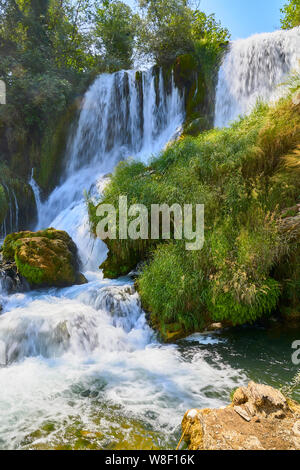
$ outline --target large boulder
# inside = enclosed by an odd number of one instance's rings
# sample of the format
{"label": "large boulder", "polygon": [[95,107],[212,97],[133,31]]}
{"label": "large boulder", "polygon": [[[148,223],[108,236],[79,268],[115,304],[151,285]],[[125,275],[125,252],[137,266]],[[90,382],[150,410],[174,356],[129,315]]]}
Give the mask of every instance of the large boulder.
{"label": "large boulder", "polygon": [[281,392],[269,386],[249,382],[248,387],[241,387],[235,391],[231,405],[222,409],[189,410],[185,415],[182,424],[183,433],[190,450],[300,450],[300,405],[284,396]]}
{"label": "large boulder", "polygon": [[79,264],[76,245],[67,233],[50,228],[46,230],[35,232],[26,231],[8,235],[4,241],[2,252],[2,272],[3,270],[3,265],[10,265],[10,270],[12,273],[16,270],[21,279],[25,279],[31,288],[42,287],[65,287],[86,282],[85,278],[79,271]]}

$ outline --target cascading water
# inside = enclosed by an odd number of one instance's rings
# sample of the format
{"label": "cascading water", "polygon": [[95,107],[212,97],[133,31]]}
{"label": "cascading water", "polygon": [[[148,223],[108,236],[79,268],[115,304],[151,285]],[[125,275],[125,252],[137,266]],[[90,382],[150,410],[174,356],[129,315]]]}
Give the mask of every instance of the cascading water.
{"label": "cascading water", "polygon": [[[99,195],[108,180],[107,175],[120,160],[131,156],[144,161],[161,150],[178,131],[183,121],[183,98],[173,82],[165,85],[162,73],[153,71],[138,73],[131,71],[100,76],[86,93],[75,133],[70,139],[65,174],[61,183],[44,203],[39,200],[39,189],[32,178],[31,185],[36,196],[38,211],[38,228],[52,227],[65,230],[71,235],[78,247],[88,284],[64,289],[48,289],[9,296],[2,295],[3,313],[0,318],[0,448],[68,448],[133,449],[174,448],[178,437],[180,422],[185,411],[192,407],[214,407],[226,404],[231,389],[247,380],[248,370],[232,338],[229,348],[227,335],[195,335],[179,345],[161,345],[148,325],[132,280],[128,278],[110,281],[104,279],[98,268],[107,255],[105,243],[90,238],[84,191],[88,191],[92,197]],[[255,367],[259,368],[257,361],[257,345],[253,344]],[[262,371],[273,366],[261,359]],[[273,376],[277,375],[277,364],[275,360]]]}
{"label": "cascading water", "polygon": [[300,69],[300,26],[291,30],[255,35],[249,38],[235,41],[231,44],[229,52],[225,56],[219,73],[216,98],[215,127],[224,127],[242,115],[248,114],[259,100],[267,102],[278,100],[284,93],[284,86],[279,86],[284,83],[291,72]]}
{"label": "cascading water", "polygon": [[[104,243],[90,237],[84,190],[88,191],[92,197],[99,194],[108,180],[106,176],[119,161],[130,156],[145,161],[152,155],[158,153],[177,133],[184,119],[184,99],[172,80],[166,85],[161,71],[150,70],[142,73],[132,71],[100,76],[86,93],[75,133],[70,139],[64,178],[45,203],[40,202],[39,190],[33,178],[30,182],[37,200],[38,214],[38,228],[53,227],[67,231],[77,244],[89,285],[63,289],[52,289],[3,297],[4,314],[0,318],[0,385],[2,391],[0,402],[0,447],[53,446],[63,441],[66,434],[70,433],[68,444],[80,431],[97,432],[98,446],[114,448],[122,442],[135,449],[143,436],[150,446],[168,447],[175,437],[171,437],[187,407],[199,405],[219,405],[224,402],[221,398],[238,380],[236,372],[230,366],[216,367],[207,363],[201,352],[188,361],[184,359],[176,346],[162,346],[148,326],[131,278],[114,281],[105,281],[97,266],[106,258],[107,249]],[[206,396],[204,390],[213,381],[221,395]]]}
{"label": "cascading water", "polygon": [[9,187],[2,181],[2,186],[3,186],[8,204],[9,209],[7,214],[5,218],[2,223],[2,225],[0,228],[0,244],[4,239],[8,233],[12,233],[14,231],[18,231],[19,227],[19,208],[18,204],[17,197],[13,188]]}

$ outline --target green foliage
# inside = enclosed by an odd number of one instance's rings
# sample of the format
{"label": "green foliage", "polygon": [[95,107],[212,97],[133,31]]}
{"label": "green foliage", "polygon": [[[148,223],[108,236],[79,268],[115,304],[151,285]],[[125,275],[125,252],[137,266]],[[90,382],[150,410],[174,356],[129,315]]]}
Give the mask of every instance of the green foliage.
{"label": "green foliage", "polygon": [[[66,114],[66,110],[75,97],[85,89],[91,72],[96,65],[96,59],[91,51],[91,37],[89,25],[94,4],[93,0],[82,0],[75,2],[68,0],[49,0],[38,1],[32,0],[4,1],[0,0],[0,77],[5,81],[7,88],[7,106],[0,106],[0,141],[1,157],[18,176],[27,181],[32,167],[36,168],[37,176],[44,189],[49,191],[59,176],[59,165],[57,154],[61,157],[64,150],[60,147],[59,152],[52,137],[56,130],[55,125]],[[45,159],[49,162],[48,171],[45,171]]]}
{"label": "green foliage", "polygon": [[300,0],[288,0],[287,2],[281,10],[282,16],[281,21],[281,25],[283,29],[290,29],[299,25],[300,25]]}
{"label": "green foliage", "polygon": [[237,325],[252,322],[265,315],[269,315],[277,306],[280,295],[280,285],[273,279],[268,279],[259,289],[256,285],[253,303],[247,303],[241,300],[238,301],[231,292],[225,292],[221,293],[216,297],[209,295],[207,305],[210,313],[214,321],[230,321],[233,325]]}
{"label": "green foliage", "polygon": [[223,54],[224,49],[228,44],[230,37],[229,32],[227,28],[222,27],[221,23],[216,20],[214,14],[208,15],[198,10],[194,12],[192,27],[192,37],[194,44],[195,56],[200,67],[204,67],[205,73],[209,76],[219,64]]}
{"label": "green foliage", "polygon": [[138,21],[138,16],[134,15],[130,7],[126,4],[118,0],[110,1],[103,1],[103,7],[96,10],[95,25],[94,35],[99,39],[100,45],[104,48],[105,54],[104,58],[106,63],[111,71],[122,68],[130,68],[132,65],[132,61],[134,42]]}
{"label": "green foliage", "polygon": [[[144,307],[150,312],[152,321],[167,338],[166,333],[173,324],[180,325],[184,332],[194,331],[214,320],[236,325],[254,321],[260,317],[270,315],[288,294],[286,278],[293,279],[293,283],[299,283],[299,271],[294,263],[289,273],[277,269],[281,262],[286,267],[291,257],[291,240],[280,230],[278,222],[281,212],[299,202],[300,188],[298,147],[300,142],[300,125],[299,110],[288,96],[275,106],[258,104],[252,114],[233,124],[230,128],[216,129],[200,134],[197,138],[186,137],[171,145],[147,167],[142,163],[129,160],[118,165],[109,185],[105,189],[103,202],[117,206],[119,195],[127,195],[129,204],[140,203],[146,205],[150,211],[151,204],[205,204],[205,245],[201,251],[187,252],[182,241],[173,241],[169,243],[159,240],[156,248],[150,242],[143,242],[143,259],[148,258],[138,279],[138,285]],[[122,249],[117,239],[110,248],[115,264]],[[127,246],[129,260],[136,241]],[[98,221],[94,211],[94,225]]]}
{"label": "green foliage", "polygon": [[204,39],[210,42],[221,45],[226,45],[230,38],[229,29],[222,27],[221,23],[217,21],[214,14],[206,15],[203,11],[196,10],[193,15],[192,32],[192,36],[194,41],[200,40]]}
{"label": "green foliage", "polygon": [[156,64],[170,64],[180,55],[193,50],[193,46],[191,34],[192,20],[192,11],[187,5],[186,0],[140,0],[139,3],[143,13],[142,21],[139,30],[138,47],[140,52],[154,58]]}
{"label": "green foliage", "polygon": [[193,72],[194,85],[198,79],[197,93],[188,87],[187,107],[190,121],[195,120],[190,130],[191,135],[210,127],[202,112],[211,82],[214,69],[222,52],[228,34],[212,16],[207,16],[189,7],[187,2],[182,0],[141,1],[140,17],[124,2],[117,0],[0,0],[0,78],[5,81],[7,88],[7,105],[0,107],[0,147],[1,157],[13,172],[24,181],[28,181],[31,170],[35,169],[35,178],[45,193],[49,192],[58,181],[62,166],[61,162],[65,149],[70,113],[78,96],[82,94],[97,73],[132,67],[135,49],[155,59],[158,64],[172,64],[177,57],[188,52],[192,55],[196,74],[201,68],[201,75],[197,78]]}

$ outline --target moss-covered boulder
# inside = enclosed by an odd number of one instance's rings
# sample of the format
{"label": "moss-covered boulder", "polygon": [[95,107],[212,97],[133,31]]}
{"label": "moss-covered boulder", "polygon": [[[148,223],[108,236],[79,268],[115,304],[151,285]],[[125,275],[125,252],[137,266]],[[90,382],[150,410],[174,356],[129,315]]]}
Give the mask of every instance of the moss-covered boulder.
{"label": "moss-covered boulder", "polygon": [[280,229],[285,236],[289,241],[289,250],[275,267],[274,270],[274,277],[281,283],[282,289],[282,293],[279,306],[279,310],[284,320],[292,324],[299,325],[300,321],[300,204],[299,204],[291,208],[282,211],[282,218],[280,222]]}
{"label": "moss-covered boulder", "polygon": [[10,234],[6,237],[3,247],[3,260],[8,261],[15,262],[19,274],[26,279],[32,288],[41,287],[65,287],[86,282],[85,278],[79,271],[79,265],[76,245],[67,233],[51,228],[43,231],[33,232],[28,231]]}

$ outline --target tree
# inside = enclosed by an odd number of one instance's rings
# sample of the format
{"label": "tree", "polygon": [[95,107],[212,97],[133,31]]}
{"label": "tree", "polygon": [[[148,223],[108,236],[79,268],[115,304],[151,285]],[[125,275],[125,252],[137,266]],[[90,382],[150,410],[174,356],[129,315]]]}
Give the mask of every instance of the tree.
{"label": "tree", "polygon": [[95,17],[95,27],[94,34],[100,45],[100,47],[104,52],[104,58],[106,63],[111,71],[123,68],[130,68],[132,65],[132,59],[138,20],[137,15],[133,14],[131,8],[122,1],[114,0],[111,1],[107,0],[102,2],[102,7],[97,9]]}
{"label": "tree", "polygon": [[214,14],[207,15],[203,12],[195,9],[193,16],[192,30],[192,34],[193,40],[205,39],[212,42],[217,43],[221,45],[227,43],[230,38],[229,29],[222,27],[221,22],[217,21]]}
{"label": "tree", "polygon": [[289,0],[284,6],[281,10],[282,15],[281,22],[282,29],[290,29],[299,25],[300,25],[300,0]]}
{"label": "tree", "polygon": [[192,36],[195,52],[195,56],[199,64],[208,76],[211,74],[213,69],[218,65],[223,54],[223,49],[228,44],[230,37],[229,29],[223,27],[220,22],[217,21],[214,14],[208,15],[201,11],[197,10],[193,14],[192,32]]}

